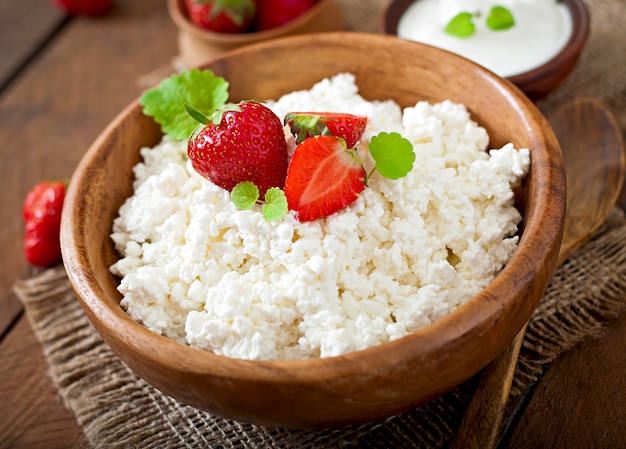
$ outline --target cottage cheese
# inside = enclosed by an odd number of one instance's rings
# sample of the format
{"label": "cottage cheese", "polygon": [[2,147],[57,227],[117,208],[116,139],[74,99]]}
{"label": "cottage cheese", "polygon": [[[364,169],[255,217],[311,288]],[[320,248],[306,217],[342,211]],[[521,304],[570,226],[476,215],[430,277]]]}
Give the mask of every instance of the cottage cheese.
{"label": "cottage cheese", "polygon": [[135,167],[134,193],[120,209],[111,234],[121,258],[110,269],[122,278],[119,289],[123,296],[121,303],[131,317],[155,332],[185,344],[228,356],[246,359],[292,359],[336,356],[399,338],[438,320],[468,300],[495,277],[517,247],[517,225],[522,217],[514,206],[513,188],[527,172],[530,161],[528,149],[517,150],[509,143],[499,150],[485,151],[489,140],[486,131],[473,122],[464,106],[447,101],[435,105],[422,102],[404,110],[391,101],[367,101],[359,95],[353,74],[341,74],[317,83],[310,91],[294,92],[268,104],[280,117],[292,110],[333,110],[368,115],[369,123],[359,150],[367,155],[367,141],[380,131],[398,131],[413,143],[417,158],[413,171],[395,182],[375,175],[357,201],[344,210],[316,222],[300,223],[290,214],[275,222],[265,221],[259,210],[238,211],[230,200],[229,193],[198,176],[186,157],[186,143],[165,139],[154,148],[142,148],[143,161]]}

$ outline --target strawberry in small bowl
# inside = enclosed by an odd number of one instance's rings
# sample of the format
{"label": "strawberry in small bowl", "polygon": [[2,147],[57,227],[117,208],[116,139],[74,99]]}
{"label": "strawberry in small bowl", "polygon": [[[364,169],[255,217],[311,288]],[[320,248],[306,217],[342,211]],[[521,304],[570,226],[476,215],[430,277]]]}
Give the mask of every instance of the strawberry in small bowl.
{"label": "strawberry in small bowl", "polygon": [[242,46],[275,38],[298,34],[341,30],[345,27],[341,10],[334,0],[167,0],[170,17],[178,28],[178,44],[183,62],[190,67],[198,66],[225,52]]}

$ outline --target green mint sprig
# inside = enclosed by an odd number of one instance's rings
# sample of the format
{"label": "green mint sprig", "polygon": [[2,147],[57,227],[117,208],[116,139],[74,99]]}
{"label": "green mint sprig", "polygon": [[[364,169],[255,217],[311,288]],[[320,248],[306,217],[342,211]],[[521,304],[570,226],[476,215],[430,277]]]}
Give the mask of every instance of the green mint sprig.
{"label": "green mint sprig", "polygon": [[[288,213],[288,207],[286,197],[283,191],[279,187],[274,187],[267,190],[262,207],[262,214],[267,221],[273,221],[278,219]],[[250,210],[258,203],[260,194],[257,186],[253,182],[246,181],[237,184],[231,191],[231,199],[237,208],[241,210]]]}
{"label": "green mint sprig", "polygon": [[[476,26],[473,19],[480,18],[480,14],[464,11],[453,17],[447,24],[444,29],[447,34],[461,38],[466,38],[472,36],[475,32]],[[485,21],[486,26],[493,31],[502,31],[512,28],[515,24],[515,20],[511,11],[503,6],[497,5],[493,5],[490,9]]]}
{"label": "green mint sprig", "polygon": [[202,115],[209,115],[215,110],[225,105],[229,97],[228,90],[229,84],[224,78],[215,76],[212,71],[193,69],[172,76],[163,80],[157,87],[144,92],[140,99],[144,114],[153,117],[165,134],[176,140],[186,140],[196,128],[198,123],[187,111],[185,105],[190,105]]}

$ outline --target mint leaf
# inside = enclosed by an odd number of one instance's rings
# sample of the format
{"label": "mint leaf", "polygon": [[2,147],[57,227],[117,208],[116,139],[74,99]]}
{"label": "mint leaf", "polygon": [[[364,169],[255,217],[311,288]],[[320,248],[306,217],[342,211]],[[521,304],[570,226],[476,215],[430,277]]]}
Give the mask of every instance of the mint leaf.
{"label": "mint leaf", "polygon": [[239,183],[232,189],[231,194],[231,199],[237,208],[241,210],[249,210],[253,208],[259,197],[259,190],[255,184],[251,182],[248,181]]}
{"label": "mint leaf", "polygon": [[265,195],[265,203],[262,209],[262,213],[265,219],[269,221],[277,220],[279,218],[288,213],[288,206],[286,197],[283,191],[280,188],[274,187],[269,189],[268,189]]}
{"label": "mint leaf", "polygon": [[145,91],[140,99],[144,114],[152,117],[160,125],[163,132],[175,140],[186,140],[199,124],[186,112],[185,104],[189,105],[204,115],[210,115],[212,111],[224,105],[228,98],[228,90],[229,84],[224,78],[215,76],[212,71],[194,69],[170,76],[162,81],[158,87]]}
{"label": "mint leaf", "polygon": [[515,21],[513,16],[511,12],[505,7],[496,5],[491,8],[488,15],[486,19],[486,24],[489,29],[496,31],[500,31],[509,29],[515,25]]}
{"label": "mint leaf", "polygon": [[376,164],[376,170],[384,177],[395,180],[407,175],[413,169],[413,164],[416,158],[412,144],[405,138],[396,132],[387,133],[382,132],[372,138],[369,144],[370,153]]}
{"label": "mint leaf", "polygon": [[466,38],[474,34],[475,30],[475,25],[473,22],[473,15],[468,12],[461,12],[452,18],[445,27],[444,30],[447,33],[453,36],[461,38]]}

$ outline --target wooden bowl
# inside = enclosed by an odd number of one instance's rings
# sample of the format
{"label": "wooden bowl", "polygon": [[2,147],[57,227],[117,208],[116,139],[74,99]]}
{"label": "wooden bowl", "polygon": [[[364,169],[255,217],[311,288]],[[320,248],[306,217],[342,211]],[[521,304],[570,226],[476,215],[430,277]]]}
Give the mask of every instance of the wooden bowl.
{"label": "wooden bowl", "polygon": [[341,10],[334,0],[320,0],[311,8],[293,20],[281,26],[264,31],[235,34],[213,32],[197,26],[190,21],[185,11],[184,0],[167,0],[169,14],[178,29],[178,45],[182,60],[190,67],[198,66],[223,53],[245,45],[285,36],[315,32],[336,31],[342,30],[345,26]]}
{"label": "wooden bowl", "polygon": [[[534,101],[538,101],[544,98],[562,84],[569,75],[575,66],[589,33],[590,19],[587,8],[582,0],[561,0],[569,10],[572,20],[572,33],[564,48],[550,60],[543,64],[526,72],[507,77],[508,80],[517,86],[530,98]],[[386,34],[397,35],[399,22],[406,11],[416,0],[393,0],[387,7],[380,23],[380,32]]]}
{"label": "wooden bowl", "polygon": [[[550,126],[532,102],[514,86],[464,58],[441,50],[384,35],[351,33],[328,33],[279,39],[242,48],[218,58],[205,66],[230,82],[231,100],[274,98],[297,89],[307,89],[322,78],[346,71],[354,73],[362,94],[369,99],[393,99],[406,107],[420,100],[435,102],[447,99],[466,104],[474,119],[488,130],[495,148],[509,142],[531,150],[531,169],[516,199],[524,217],[519,249],[495,280],[466,304],[435,323],[408,336],[370,349],[330,358],[292,361],[253,361],[230,358],[188,347],[151,332],[130,318],[120,306],[120,295],[116,289],[119,280],[109,272],[109,266],[119,258],[109,237],[118,208],[132,192],[133,166],[140,161],[139,148],[157,144],[162,137],[158,124],[143,114],[137,101],[132,103],[107,127],[84,156],[71,179],[62,221],[62,250],[68,276],[89,319],[111,348],[139,375],[160,390],[185,403],[228,418],[272,426],[316,428],[366,422],[404,412],[455,387],[479,371],[505,347],[531,315],[553,273],[562,233],[565,202],[565,177],[561,153]],[[300,71],[300,55],[304,53],[316,63]]]}

